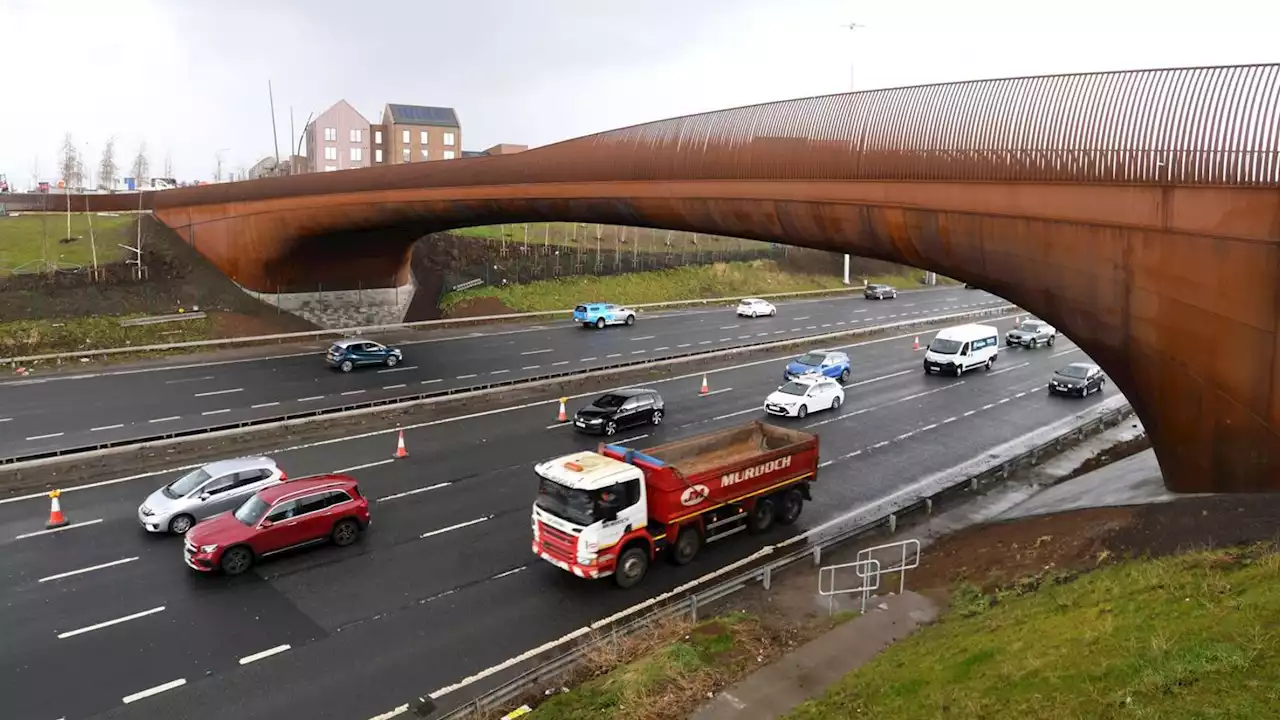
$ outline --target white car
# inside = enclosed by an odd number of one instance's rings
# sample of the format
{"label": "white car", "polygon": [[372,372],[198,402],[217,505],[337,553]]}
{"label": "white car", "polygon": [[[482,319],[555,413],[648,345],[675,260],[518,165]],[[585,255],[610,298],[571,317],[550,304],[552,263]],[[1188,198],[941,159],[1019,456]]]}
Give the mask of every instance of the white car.
{"label": "white car", "polygon": [[805,418],[810,412],[828,409],[837,410],[845,399],[845,391],[836,380],[817,374],[806,374],[789,381],[768,396],[764,403],[764,408],[767,413],[789,417]]}
{"label": "white car", "polygon": [[736,310],[736,315],[748,317],[771,316],[776,316],[776,307],[763,299],[751,298],[740,300]]}

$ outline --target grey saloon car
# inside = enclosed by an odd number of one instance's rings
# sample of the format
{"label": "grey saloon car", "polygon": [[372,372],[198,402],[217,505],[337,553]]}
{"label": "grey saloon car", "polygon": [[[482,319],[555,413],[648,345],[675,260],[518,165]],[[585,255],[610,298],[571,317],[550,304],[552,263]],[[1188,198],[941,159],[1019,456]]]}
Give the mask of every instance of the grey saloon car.
{"label": "grey saloon car", "polygon": [[232,509],[261,489],[287,480],[287,476],[270,457],[254,456],[217,461],[191,471],[152,493],[138,509],[138,521],[148,532],[184,535],[199,520]]}

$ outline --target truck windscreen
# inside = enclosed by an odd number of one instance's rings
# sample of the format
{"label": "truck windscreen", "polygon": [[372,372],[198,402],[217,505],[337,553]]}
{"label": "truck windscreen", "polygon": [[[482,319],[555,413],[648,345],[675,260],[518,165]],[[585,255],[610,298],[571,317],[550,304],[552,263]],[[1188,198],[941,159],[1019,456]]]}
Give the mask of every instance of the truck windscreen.
{"label": "truck windscreen", "polygon": [[540,478],[538,495],[535,503],[537,507],[555,516],[576,524],[585,526],[594,523],[595,494],[588,491],[570,488],[545,478]]}

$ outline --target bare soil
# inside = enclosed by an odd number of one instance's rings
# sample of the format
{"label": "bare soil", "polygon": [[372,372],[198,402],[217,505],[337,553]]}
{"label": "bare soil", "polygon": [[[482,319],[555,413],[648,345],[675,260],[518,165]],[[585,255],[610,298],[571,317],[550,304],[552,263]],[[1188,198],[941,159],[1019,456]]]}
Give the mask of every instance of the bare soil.
{"label": "bare soil", "polygon": [[1106,465],[1122,460],[1152,447],[1149,438],[1145,433],[1141,435],[1122,442],[1104,451],[1090,457],[1077,468],[1059,480],[1061,482],[1080,476]]}
{"label": "bare soil", "polygon": [[449,307],[442,316],[449,318],[479,317],[514,313],[516,311],[508,307],[499,298],[482,296],[467,299]]}

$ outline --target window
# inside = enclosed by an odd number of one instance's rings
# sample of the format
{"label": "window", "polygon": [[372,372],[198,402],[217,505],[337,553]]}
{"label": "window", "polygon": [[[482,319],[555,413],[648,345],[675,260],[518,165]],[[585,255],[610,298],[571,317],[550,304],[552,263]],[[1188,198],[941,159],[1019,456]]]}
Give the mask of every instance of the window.
{"label": "window", "polygon": [[237,474],[233,487],[239,488],[256,483],[264,479],[270,475],[270,471],[259,469],[254,469],[243,471]]}
{"label": "window", "polygon": [[297,501],[287,501],[276,505],[266,517],[265,519],[273,523],[288,519],[294,517],[297,513]]}
{"label": "window", "polygon": [[454,159],[455,155],[454,151],[450,150],[445,150],[443,153],[443,158],[447,160],[450,159]]}
{"label": "window", "polygon": [[298,507],[297,512],[298,515],[319,511],[329,506],[330,493],[320,493],[315,495],[300,498],[297,502]]}
{"label": "window", "polygon": [[324,160],[338,160],[338,151],[336,147],[326,146],[324,149]]}
{"label": "window", "polygon": [[325,173],[326,172],[338,171],[338,167],[333,165],[326,165],[324,169]]}
{"label": "window", "polygon": [[235,485],[236,475],[234,474],[222,476],[210,482],[203,488],[202,493],[211,495],[218,494],[231,489]]}
{"label": "window", "polygon": [[337,142],[337,132],[336,128],[332,127],[325,127],[324,130],[324,140],[331,142]]}
{"label": "window", "polygon": [[374,150],[374,158],[376,163],[383,163],[383,150],[380,148]]}
{"label": "window", "polygon": [[350,160],[354,162],[362,161],[363,158],[362,153],[362,148],[358,147],[351,147],[350,150]]}
{"label": "window", "polygon": [[447,146],[451,146],[455,145],[455,134],[451,132],[445,132],[443,138],[443,144]]}
{"label": "window", "polygon": [[350,142],[357,143],[362,142],[362,129],[351,129],[349,134]]}
{"label": "window", "polygon": [[411,138],[410,131],[406,129],[402,131],[402,140],[403,144],[408,144],[411,142]]}
{"label": "window", "polygon": [[422,160],[429,160],[429,148],[421,148]]}
{"label": "window", "polygon": [[375,131],[374,136],[374,143],[380,146],[383,142],[382,137],[382,131],[378,130],[380,131]]}
{"label": "window", "polygon": [[420,133],[420,144],[427,145],[429,141],[429,132],[426,130],[422,130]]}
{"label": "window", "polygon": [[408,148],[404,148],[402,151],[402,162],[407,163],[411,161],[411,150]]}

